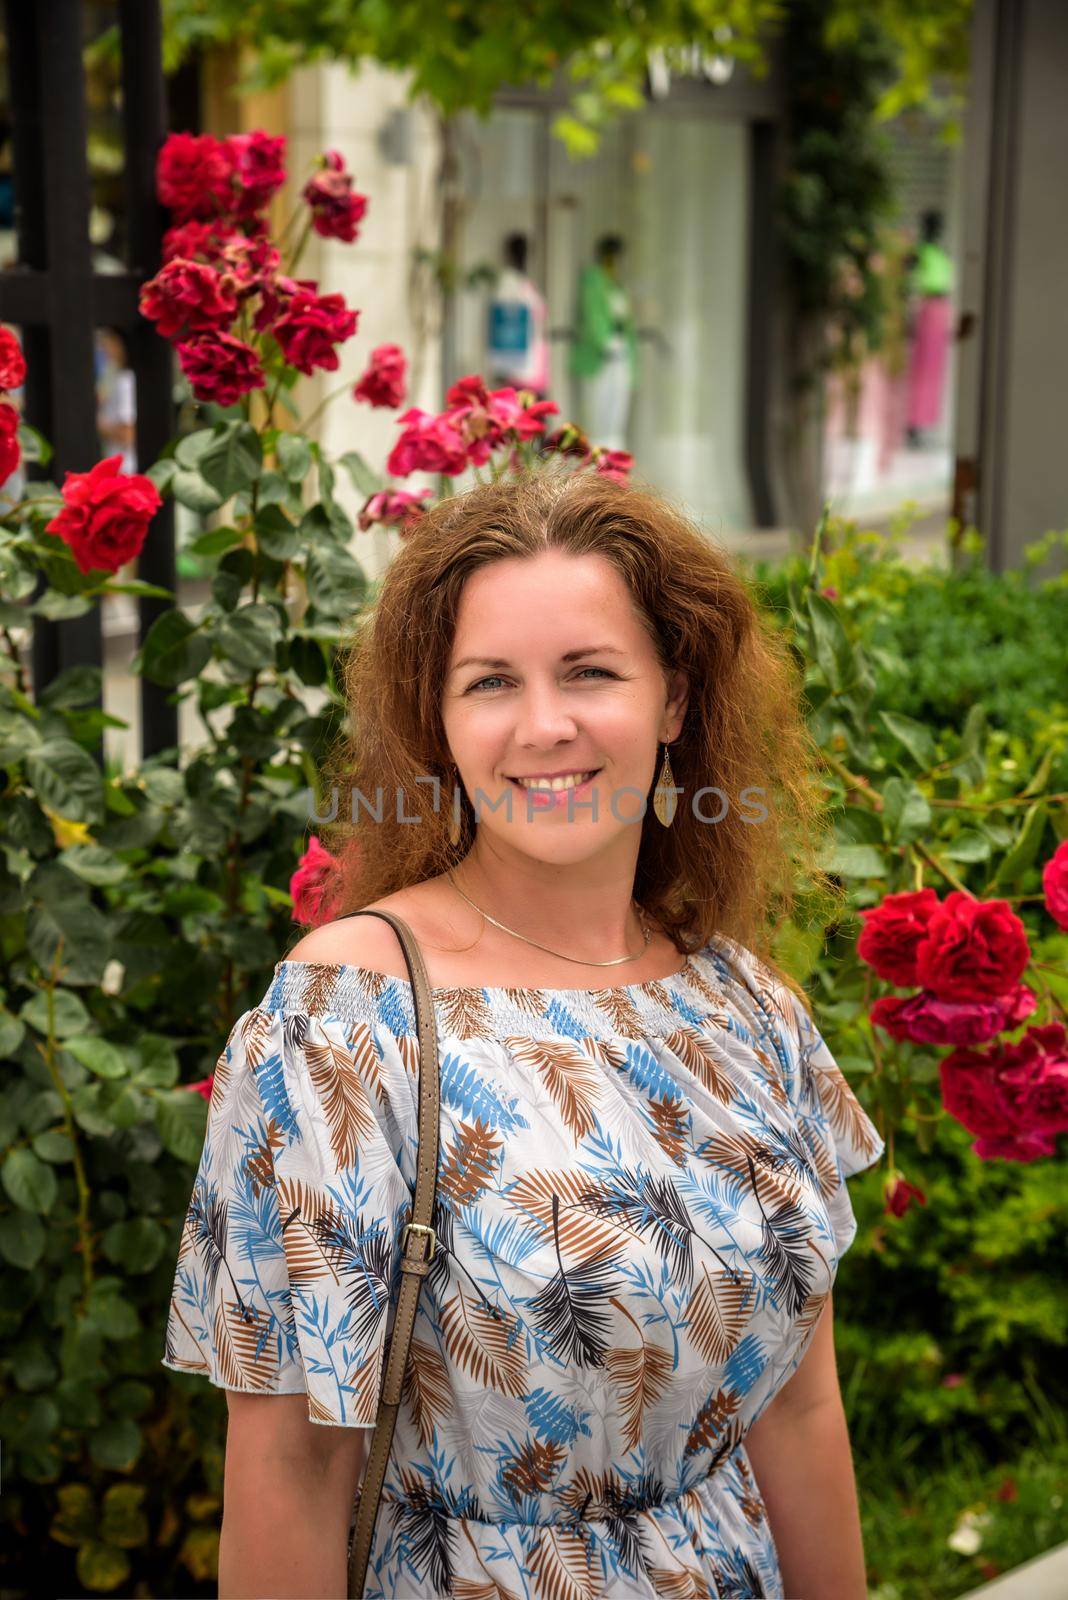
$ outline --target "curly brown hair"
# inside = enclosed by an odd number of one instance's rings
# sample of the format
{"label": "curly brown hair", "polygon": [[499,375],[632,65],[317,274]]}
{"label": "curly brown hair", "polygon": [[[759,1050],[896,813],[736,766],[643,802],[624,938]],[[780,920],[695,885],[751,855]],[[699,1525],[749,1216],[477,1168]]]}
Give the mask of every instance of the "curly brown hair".
{"label": "curly brown hair", "polygon": [[[729,557],[663,495],[557,463],[540,463],[520,478],[479,486],[438,503],[419,519],[390,564],[370,612],[358,619],[343,670],[350,725],[327,764],[326,778],[344,797],[336,823],[320,826],[324,844],[342,863],[337,915],[455,867],[471,845],[475,817],[465,794],[460,841],[449,842],[452,764],[443,731],[441,698],[462,590],[472,573],[491,562],[554,550],[604,556],[621,573],[666,674],[681,668],[690,682],[684,725],[670,752],[676,784],[683,789],[673,824],[665,829],[648,810],[642,824],[634,890],[636,898],[684,953],[700,950],[714,932],[727,935],[761,956],[800,994],[769,954],[775,931],[789,915],[799,884],[826,891],[830,884],[815,862],[823,834],[820,799],[812,777],[819,763],[800,708],[800,680],[788,646]],[[724,820],[713,826],[694,815],[689,800],[699,788],[715,785],[731,802]],[[736,803],[742,789],[762,789],[766,821],[745,821]],[[371,805],[382,788],[382,821],[350,813],[349,797],[356,789]],[[399,793],[420,825],[398,821],[392,797]],[[433,775],[442,785],[436,810]]]}

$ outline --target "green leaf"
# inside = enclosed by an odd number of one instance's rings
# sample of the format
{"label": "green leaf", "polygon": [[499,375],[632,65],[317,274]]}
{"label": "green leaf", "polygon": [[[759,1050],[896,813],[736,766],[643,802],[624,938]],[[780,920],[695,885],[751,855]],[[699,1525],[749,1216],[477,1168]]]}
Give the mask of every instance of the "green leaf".
{"label": "green leaf", "polygon": [[60,862],[85,882],[95,886],[112,886],[125,880],[129,875],[129,866],[113,853],[97,845],[81,844],[68,847],[59,853]]}
{"label": "green leaf", "polygon": [[252,670],[273,665],[276,645],[281,636],[281,621],[274,607],[261,602],[246,605],[224,618],[214,632],[215,647],[230,660],[242,667]]}
{"label": "green leaf", "polygon": [[211,644],[204,631],[192,623],[180,610],[171,610],[160,616],[152,625],[134,664],[134,671],[141,671],[155,682],[167,686],[175,686],[201,674],[211,655]]}
{"label": "green leaf", "polygon": [[141,1430],[129,1416],[119,1416],[112,1421],[108,1422],[90,1435],[90,1455],[99,1467],[111,1467],[117,1472],[130,1472],[131,1467],[136,1466],[137,1458],[141,1452]]}
{"label": "green leaf", "polygon": [[212,445],[217,436],[215,428],[202,428],[185,435],[177,441],[174,451],[174,459],[181,468],[192,469],[198,468],[201,458]]}
{"label": "green leaf", "polygon": [[258,432],[244,421],[226,425],[226,429],[199,458],[197,465],[201,476],[220,496],[224,501],[250,487],[262,470],[262,448]]}
{"label": "green leaf", "polygon": [[307,440],[298,434],[282,431],[278,436],[275,448],[279,464],[287,479],[293,482],[302,482],[312,468],[312,453]]}
{"label": "green leaf", "polygon": [[306,578],[309,600],[324,614],[332,616],[347,616],[359,609],[366,593],[367,580],[361,567],[342,545],[319,543],[309,549],[306,562]]}
{"label": "green leaf", "polygon": [[135,1307],[121,1292],[120,1280],[114,1277],[96,1279],[88,1294],[86,1317],[89,1326],[108,1338],[120,1340],[135,1337],[140,1331],[140,1323]]}
{"label": "green leaf", "polygon": [[215,489],[196,471],[178,468],[173,474],[171,481],[171,488],[174,499],[184,506],[200,515],[206,515],[220,508],[224,501]]}
{"label": "green leaf", "polygon": [[178,1057],[172,1039],[163,1035],[141,1034],[138,1040],[137,1049],[141,1064],[134,1074],[132,1081],[139,1086],[157,1088],[172,1088],[177,1081],[179,1073]]}
{"label": "green leaf", "polygon": [[103,677],[101,668],[90,665],[80,665],[66,669],[41,689],[37,697],[37,704],[54,708],[74,708],[92,705],[100,699]]}
{"label": "green leaf", "polygon": [[160,1224],[148,1217],[134,1217],[111,1225],[104,1232],[101,1243],[104,1255],[128,1273],[137,1274],[149,1271],[160,1259],[168,1242]]}
{"label": "green leaf", "polygon": [[91,1536],[96,1526],[96,1512],[93,1493],[89,1486],[79,1483],[59,1485],[56,1491],[58,1510],[52,1521],[49,1532],[52,1539],[63,1545],[73,1547],[79,1546]]}
{"label": "green leaf", "polygon": [[839,613],[825,597],[810,589],[805,591],[805,602],[815,659],[827,681],[835,691],[840,693],[854,685],[858,676],[854,650],[844,630]]}
{"label": "green leaf", "polygon": [[168,1093],[160,1093],[156,1098],[156,1125],[165,1148],[180,1160],[188,1164],[195,1164],[199,1159],[203,1147],[207,1121],[208,1107],[202,1096],[187,1089],[178,1089]]}
{"label": "green leaf", "polygon": [[354,486],[359,493],[367,497],[379,492],[383,486],[383,480],[367,463],[361,454],[355,451],[349,451],[340,458],[339,465],[345,468]]}
{"label": "green leaf", "polygon": [[147,1517],[141,1507],[146,1491],[145,1485],[132,1483],[111,1484],[105,1493],[102,1518],[99,1531],[102,1538],[112,1545],[124,1548],[135,1548],[148,1543],[150,1535]]}
{"label": "green leaf", "polygon": [[878,715],[888,730],[905,748],[921,770],[926,771],[934,764],[936,753],[935,741],[930,731],[925,725],[899,713],[880,711]]}
{"label": "green leaf", "polygon": [[33,1150],[42,1160],[54,1164],[64,1164],[74,1160],[74,1146],[69,1134],[65,1131],[58,1129],[48,1129],[35,1135],[32,1141]]}
{"label": "green leaf", "polygon": [[870,845],[853,845],[836,842],[821,864],[827,872],[849,878],[862,878],[885,877],[887,873],[887,861],[883,852]]}
{"label": "green leaf", "polygon": [[66,1039],[63,1048],[98,1077],[111,1080],[128,1077],[131,1065],[121,1049],[98,1035],[82,1035]]}
{"label": "green leaf", "polygon": [[[130,1561],[123,1551],[98,1539],[90,1539],[79,1547],[76,1560],[76,1568],[78,1579],[84,1588],[95,1593],[111,1593],[126,1583],[131,1571]],[[122,1467],[123,1463],[101,1458],[93,1448],[91,1439],[91,1453],[99,1465]]]}
{"label": "green leaf", "polygon": [[100,983],[109,955],[109,928],[106,916],[86,899],[71,895],[65,902],[53,899],[30,907],[26,925],[26,942],[28,950],[43,971],[70,985]]}
{"label": "green leaf", "polygon": [[176,464],[173,458],[167,457],[154,462],[144,473],[154,484],[162,495],[166,494],[171,485],[177,469]]}
{"label": "green leaf", "polygon": [[257,515],[254,526],[257,541],[264,553],[278,561],[289,561],[300,552],[302,542],[298,529],[280,506],[274,505],[263,508]]}
{"label": "green leaf", "polygon": [[884,819],[891,839],[896,842],[904,842],[918,837],[931,827],[931,808],[926,798],[915,784],[898,777],[888,779],[883,789],[884,807]]}
{"label": "green leaf", "polygon": [[8,1010],[0,1005],[0,1060],[12,1057],[25,1036],[25,1025]]}
{"label": "green leaf", "polygon": [[243,537],[241,531],[229,524],[206,531],[190,542],[186,548],[192,554],[207,558],[217,557],[240,543]]}
{"label": "green leaf", "polygon": [[26,775],[42,803],[51,810],[72,821],[91,822],[103,816],[104,796],[102,773],[96,763],[86,750],[72,740],[59,736],[47,738],[25,756]]}
{"label": "green leaf", "polygon": [[964,862],[977,862],[989,859],[993,848],[990,838],[977,830],[965,828],[949,843],[940,849],[940,854],[947,859]]}
{"label": "green leaf", "polygon": [[58,1191],[56,1179],[52,1169],[29,1149],[22,1147],[9,1152],[0,1169],[0,1178],[8,1195],[15,1205],[28,1212],[48,1214],[54,1205]]}
{"label": "green leaf", "polygon": [[1008,853],[999,864],[993,879],[993,885],[998,888],[1019,884],[1022,879],[1035,860],[1046,826],[1048,809],[1046,801],[1041,801],[1028,808],[1015,841]]}
{"label": "green leaf", "polygon": [[[53,998],[53,1030],[56,1038],[61,1039],[82,1032],[91,1022],[90,1014],[79,996],[64,988],[55,988]],[[23,1022],[32,1027],[43,1036],[48,1036],[48,996],[46,990],[41,989],[32,996],[21,1009],[19,1015]]]}
{"label": "green leaf", "polygon": [[36,1215],[21,1209],[17,1209],[0,1216],[0,1256],[12,1265],[26,1271],[33,1270],[43,1255],[47,1238],[44,1226]]}

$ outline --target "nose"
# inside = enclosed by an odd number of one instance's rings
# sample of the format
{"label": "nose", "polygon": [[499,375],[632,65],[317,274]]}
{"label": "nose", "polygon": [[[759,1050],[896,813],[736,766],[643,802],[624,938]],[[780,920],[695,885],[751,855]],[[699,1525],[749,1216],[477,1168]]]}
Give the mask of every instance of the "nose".
{"label": "nose", "polygon": [[571,741],[577,736],[578,726],[573,711],[569,709],[560,687],[553,682],[543,683],[530,683],[524,688],[517,710],[514,734],[517,747],[534,750],[546,750],[564,741]]}

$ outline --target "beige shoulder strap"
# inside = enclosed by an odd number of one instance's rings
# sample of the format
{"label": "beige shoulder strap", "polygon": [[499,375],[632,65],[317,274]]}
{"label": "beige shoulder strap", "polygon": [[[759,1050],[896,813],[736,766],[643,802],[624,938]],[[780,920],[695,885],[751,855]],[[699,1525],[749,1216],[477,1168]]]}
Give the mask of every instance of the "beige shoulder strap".
{"label": "beige shoulder strap", "polygon": [[362,1598],[380,1498],[391,1450],[405,1372],[422,1285],[437,1246],[432,1224],[437,1180],[440,1100],[438,1049],[435,1014],[429,981],[417,940],[406,922],[389,912],[367,909],[346,915],[376,915],[391,924],[401,942],[413,989],[419,1051],[418,1141],[416,1180],[411,1217],[404,1229],[401,1242],[400,1284],[395,1316],[386,1354],[383,1385],[362,1485],[357,1496],[357,1512],[349,1551],[347,1592],[350,1600]]}

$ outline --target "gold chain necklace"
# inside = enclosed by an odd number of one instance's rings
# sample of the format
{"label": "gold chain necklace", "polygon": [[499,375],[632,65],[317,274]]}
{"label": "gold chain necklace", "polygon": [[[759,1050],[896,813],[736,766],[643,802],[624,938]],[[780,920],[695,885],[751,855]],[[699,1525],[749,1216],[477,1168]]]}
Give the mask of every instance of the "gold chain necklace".
{"label": "gold chain necklace", "polygon": [[644,938],[643,950],[635,955],[624,956],[607,961],[590,961],[565,955],[546,946],[508,927],[494,918],[467,896],[456,882],[450,869],[446,874],[453,886],[461,896],[489,922],[498,928],[536,947],[561,959],[586,966],[609,967],[637,960],[646,953],[652,936],[643,908],[635,903]]}

